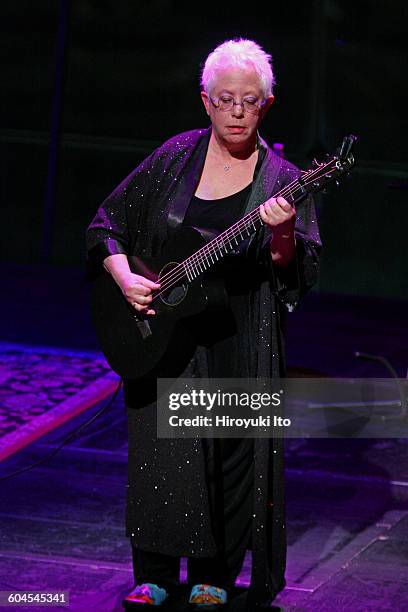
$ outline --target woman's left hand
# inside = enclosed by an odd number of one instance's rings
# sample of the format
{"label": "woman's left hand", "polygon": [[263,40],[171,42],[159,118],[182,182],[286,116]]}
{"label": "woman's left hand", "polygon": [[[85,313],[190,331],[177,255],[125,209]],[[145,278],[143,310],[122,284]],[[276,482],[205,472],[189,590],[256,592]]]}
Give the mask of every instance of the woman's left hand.
{"label": "woman's left hand", "polygon": [[295,230],[296,213],[294,207],[281,196],[276,198],[271,198],[260,206],[260,214],[262,219],[271,232],[270,249],[272,260],[274,264],[280,267],[286,267],[289,263],[294,258],[296,249]]}
{"label": "woman's left hand", "polygon": [[282,197],[272,198],[260,205],[260,215],[264,223],[272,230],[274,234],[278,234],[285,238],[287,238],[293,235],[295,226],[296,214],[295,208],[286,200]]}

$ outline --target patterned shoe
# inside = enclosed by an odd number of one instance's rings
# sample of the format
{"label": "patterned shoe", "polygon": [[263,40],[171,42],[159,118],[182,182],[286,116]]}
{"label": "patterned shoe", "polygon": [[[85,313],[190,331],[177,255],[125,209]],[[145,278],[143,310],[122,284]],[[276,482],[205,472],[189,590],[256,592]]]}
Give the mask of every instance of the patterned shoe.
{"label": "patterned shoe", "polygon": [[168,596],[166,590],[152,583],[145,583],[136,586],[123,600],[122,604],[125,609],[134,610],[143,608],[145,609],[151,606],[162,606]]}
{"label": "patterned shoe", "polygon": [[227,604],[227,593],[224,589],[206,584],[197,584],[192,588],[189,600],[189,609],[199,612],[218,610]]}

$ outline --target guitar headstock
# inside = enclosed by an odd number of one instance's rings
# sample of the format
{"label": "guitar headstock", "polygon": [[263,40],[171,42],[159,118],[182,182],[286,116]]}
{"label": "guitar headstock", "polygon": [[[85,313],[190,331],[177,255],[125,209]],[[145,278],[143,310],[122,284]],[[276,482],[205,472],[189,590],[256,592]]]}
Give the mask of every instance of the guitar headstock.
{"label": "guitar headstock", "polygon": [[328,155],[324,162],[318,162],[315,158],[312,168],[302,173],[301,179],[299,181],[304,189],[308,192],[318,192],[325,188],[326,184],[334,180],[338,185],[338,179],[350,171],[354,165],[355,161],[352,150],[357,137],[351,134],[344,138],[340,147],[334,155]]}
{"label": "guitar headstock", "polygon": [[352,159],[352,163],[354,163],[354,159],[352,154],[352,150],[354,146],[354,144],[357,140],[356,136],[352,134],[344,137],[342,144],[339,150],[339,157],[341,161],[349,161],[350,157]]}

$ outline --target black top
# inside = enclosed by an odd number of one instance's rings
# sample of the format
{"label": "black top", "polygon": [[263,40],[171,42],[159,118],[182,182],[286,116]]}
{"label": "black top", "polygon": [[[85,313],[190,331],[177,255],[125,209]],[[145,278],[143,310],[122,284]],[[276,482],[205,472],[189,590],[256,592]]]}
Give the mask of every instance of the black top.
{"label": "black top", "polygon": [[213,200],[204,200],[194,195],[187,210],[183,223],[184,226],[193,226],[222,232],[243,216],[247,200],[250,194],[252,182],[242,190],[229,196]]}
{"label": "black top", "polygon": [[[245,346],[241,346],[243,341],[242,333],[238,333],[240,329],[249,316],[248,297],[251,276],[241,243],[241,248],[235,252],[225,257],[216,264],[215,273],[223,277],[229,300],[229,307],[226,311],[208,312],[203,313],[193,323],[196,328],[197,343],[207,347],[207,354],[210,377],[227,378],[238,378],[248,376]],[[192,226],[216,232],[222,232],[243,217],[246,206],[252,187],[252,183],[238,192],[226,197],[213,200],[204,200],[193,195],[183,222],[183,226]]]}

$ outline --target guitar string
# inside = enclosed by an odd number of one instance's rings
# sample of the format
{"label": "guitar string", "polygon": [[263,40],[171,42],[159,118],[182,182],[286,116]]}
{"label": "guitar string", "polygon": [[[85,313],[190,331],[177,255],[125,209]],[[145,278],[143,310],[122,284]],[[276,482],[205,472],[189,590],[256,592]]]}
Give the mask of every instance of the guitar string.
{"label": "guitar string", "polygon": [[[186,259],[183,263],[179,264],[179,269],[187,262],[192,266],[205,262],[209,264],[208,259],[208,255],[211,259],[218,249],[221,258],[224,254],[221,250],[223,247],[225,251],[225,242],[229,243],[231,249],[231,239],[236,240],[236,235],[238,232],[242,240],[242,233],[247,232],[250,226],[255,220],[259,221],[260,217],[258,208],[252,211],[204,246],[195,253]],[[289,196],[293,198],[293,195],[300,187],[295,185],[300,181],[296,179],[273,197],[278,197],[284,195],[287,190]],[[324,170],[335,160],[332,160],[323,167],[317,169],[310,173],[307,178],[317,179],[315,175]],[[163,280],[167,280],[177,268],[171,271],[162,277]],[[308,185],[311,181],[304,182],[304,185]],[[329,172],[326,172],[321,178]],[[293,189],[293,184],[296,187]]]}
{"label": "guitar string", "polygon": [[[158,297],[171,286],[175,282],[182,279],[186,275],[188,280],[187,272],[184,267],[184,263],[191,259],[190,265],[195,267],[195,272],[203,272],[199,267],[205,260],[208,266],[208,255],[211,255],[210,248],[213,244],[214,255],[216,247],[220,248],[220,244],[217,244],[217,240],[224,245],[224,240],[219,238],[225,233],[223,233],[204,246],[164,276],[161,280],[161,287],[158,293],[154,296],[152,301]],[[327,170],[331,163],[337,163],[337,158],[334,158],[326,164],[317,168],[308,174],[306,174],[304,183],[299,183],[299,177],[279,192],[272,197],[280,197],[284,195],[292,195],[303,186],[306,186],[316,180],[316,176],[324,170],[326,171],[319,178],[323,178],[334,169]],[[260,220],[259,207],[251,212],[228,229],[225,234],[232,234],[235,240],[234,232],[235,228],[242,224],[242,230],[248,229],[245,227],[247,221],[253,222]],[[289,189],[298,182],[299,186],[294,189]],[[207,250],[209,252],[203,255],[201,253]],[[220,253],[220,257],[223,257],[225,253]],[[312,178],[314,180],[306,180]],[[229,244],[231,248],[231,240]]]}
{"label": "guitar string", "polygon": [[[230,248],[232,239],[236,240],[236,229],[242,237],[241,231],[248,231],[250,225],[256,221],[261,219],[259,211],[259,206],[221,234],[202,247],[195,253],[187,258],[184,262],[179,264],[160,279],[161,286],[159,292],[154,296],[152,301],[158,297],[165,291],[175,282],[182,279],[186,275],[188,280],[187,271],[184,266],[186,262],[197,271],[204,272],[198,267],[201,263],[205,272],[204,261],[208,266],[208,256],[212,257],[211,248],[215,257],[216,249],[226,248],[224,243],[228,240]],[[298,177],[287,186],[273,196],[274,198],[288,196],[292,197],[299,189],[302,194],[302,188],[314,182],[316,178],[321,179],[331,172],[335,167],[329,169],[330,164],[335,164],[339,159],[334,158],[322,166],[321,166],[303,176]],[[223,253],[219,249],[219,256],[223,257],[225,253]],[[298,179],[305,179],[301,184]],[[320,176],[315,176],[323,172]]]}
{"label": "guitar string", "polygon": [[[187,258],[184,262],[180,264],[161,278],[161,282],[169,280],[173,277],[175,272],[183,268],[184,263],[188,262],[192,266],[197,265],[205,261],[208,265],[208,256],[215,255],[217,249],[225,248],[225,242],[228,242],[231,249],[231,239],[236,240],[236,234],[239,233],[241,237],[243,232],[248,232],[249,226],[256,220],[260,220],[259,208],[256,208],[230,227],[201,248],[195,253]],[[293,194],[300,188],[296,185],[300,179],[296,179],[279,192],[275,193],[274,197],[279,197],[284,195],[288,195],[293,198]],[[323,168],[317,168],[306,177],[316,179],[314,175],[320,173]],[[311,182],[310,180],[303,183],[307,185]],[[226,254],[219,251],[221,257]],[[326,169],[330,162],[323,167]]]}
{"label": "guitar string", "polygon": [[[229,243],[231,249],[231,239],[235,240],[238,233],[243,241],[242,233],[248,232],[252,223],[261,219],[258,207],[230,227],[201,248],[179,265],[181,266],[188,261],[192,265],[196,265],[204,262],[209,263],[207,258],[213,254],[215,255],[217,248],[221,257],[224,255],[221,250],[223,247],[225,251],[225,242]],[[293,181],[279,192],[272,197],[279,197],[284,195],[288,195],[295,201],[294,195],[299,189],[301,196],[304,190],[302,186],[310,184],[313,181],[307,180],[300,184],[299,178]],[[327,171],[328,166],[338,160],[332,159],[327,164],[312,171],[304,178],[316,180],[316,175],[321,174],[320,179],[329,174],[332,170]]]}

